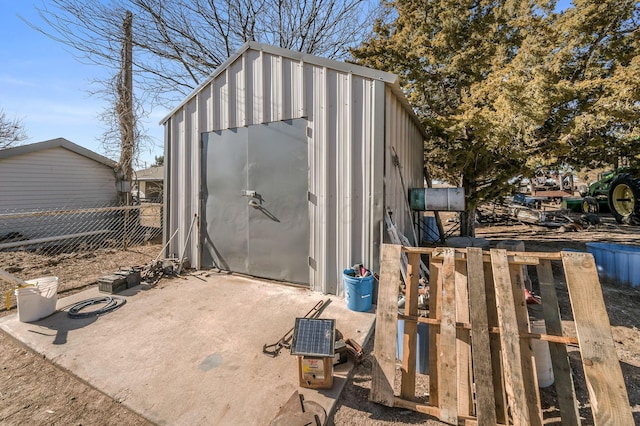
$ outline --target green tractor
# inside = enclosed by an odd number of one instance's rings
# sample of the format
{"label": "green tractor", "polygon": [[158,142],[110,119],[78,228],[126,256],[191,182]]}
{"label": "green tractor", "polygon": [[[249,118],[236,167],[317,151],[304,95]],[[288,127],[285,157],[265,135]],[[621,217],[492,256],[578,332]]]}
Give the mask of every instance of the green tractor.
{"label": "green tractor", "polygon": [[618,223],[640,225],[640,179],[636,178],[638,175],[638,169],[626,168],[622,168],[615,171],[606,172],[599,176],[599,180],[589,186],[583,199],[581,207],[584,213],[597,213],[601,211],[610,211]]}

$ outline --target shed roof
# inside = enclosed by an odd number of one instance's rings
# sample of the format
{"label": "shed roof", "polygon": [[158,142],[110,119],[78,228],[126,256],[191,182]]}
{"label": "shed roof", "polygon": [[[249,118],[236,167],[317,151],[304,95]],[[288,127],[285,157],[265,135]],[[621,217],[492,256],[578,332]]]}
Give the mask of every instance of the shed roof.
{"label": "shed roof", "polygon": [[95,161],[111,168],[115,168],[117,164],[116,162],[95,152],[74,143],[64,138],[57,138],[41,142],[4,149],[0,151],[0,160],[43,150],[61,147]]}
{"label": "shed roof", "polygon": [[164,181],[164,166],[153,166],[139,171],[138,170],[135,174],[138,181]]}
{"label": "shed roof", "polygon": [[342,62],[309,54],[269,45],[252,41],[249,41],[242,46],[222,64],[202,83],[177,106],[166,115],[159,123],[162,124],[166,122],[213,80],[247,51],[252,50],[261,51],[266,53],[336,70],[375,80],[379,80],[388,85],[401,103],[409,113],[424,137],[428,138],[425,131],[407,99],[399,84],[399,77],[394,74],[350,63]]}

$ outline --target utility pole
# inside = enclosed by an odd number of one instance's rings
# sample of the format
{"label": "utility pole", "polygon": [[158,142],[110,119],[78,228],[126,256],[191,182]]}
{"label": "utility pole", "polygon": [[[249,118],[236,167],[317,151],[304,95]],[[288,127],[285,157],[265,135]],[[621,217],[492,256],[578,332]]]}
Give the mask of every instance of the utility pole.
{"label": "utility pole", "polygon": [[[123,42],[121,52],[121,68],[117,80],[117,91],[116,112],[120,128],[121,142],[121,149],[118,178],[122,183],[120,198],[121,203],[127,206],[131,203],[131,187],[133,172],[132,164],[135,148],[135,120],[133,108],[132,50],[132,22],[133,16],[131,12],[127,10],[123,23]],[[128,244],[129,210],[125,210],[124,217],[123,245],[126,250]]]}
{"label": "utility pole", "polygon": [[135,148],[135,120],[133,108],[132,54],[132,22],[133,16],[131,12],[127,10],[123,24],[123,31],[124,35],[121,56],[121,69],[118,76],[117,87],[118,97],[116,105],[116,112],[119,120],[121,140],[121,153],[119,163],[123,180],[131,182],[133,173],[132,164]]}

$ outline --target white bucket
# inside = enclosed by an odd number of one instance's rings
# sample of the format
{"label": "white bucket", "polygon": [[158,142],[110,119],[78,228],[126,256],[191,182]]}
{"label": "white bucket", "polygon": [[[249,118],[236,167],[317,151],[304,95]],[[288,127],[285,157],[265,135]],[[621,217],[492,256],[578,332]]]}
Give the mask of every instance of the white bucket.
{"label": "white bucket", "polygon": [[[550,386],[554,383],[554,376],[548,342],[537,339],[531,339],[531,346],[535,360],[536,374],[539,388],[544,388]],[[546,328],[544,320],[532,320],[530,325],[532,333],[542,334],[546,334]]]}
{"label": "white bucket", "polygon": [[56,310],[57,297],[58,277],[43,277],[32,280],[28,280],[26,284],[34,284],[34,287],[25,287],[14,290],[17,300],[19,322],[33,322],[53,314]]}

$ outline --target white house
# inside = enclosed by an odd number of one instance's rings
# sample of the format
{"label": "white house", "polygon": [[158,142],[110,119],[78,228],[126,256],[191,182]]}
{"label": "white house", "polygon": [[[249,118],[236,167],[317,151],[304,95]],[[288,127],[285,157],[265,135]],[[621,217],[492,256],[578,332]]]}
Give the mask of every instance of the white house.
{"label": "white house", "polygon": [[154,201],[161,200],[163,196],[163,190],[164,168],[163,166],[153,166],[142,170],[136,171],[134,175],[136,187],[132,190],[132,194],[136,197],[147,201],[152,200]]}
{"label": "white house", "polygon": [[114,169],[117,165],[114,161],[62,138],[58,138],[47,141],[0,150],[0,210],[17,209],[33,209],[56,208],[74,206],[99,205],[117,200]]}
{"label": "white house", "polygon": [[29,212],[38,212],[110,205],[117,201],[116,177],[114,172],[116,162],[62,138],[58,138],[42,142],[0,150],[0,241],[15,238],[27,240],[58,235],[64,227],[69,234],[80,228],[84,231],[91,228],[91,224],[68,223],[61,217],[54,218],[43,214],[36,217],[25,215]]}

